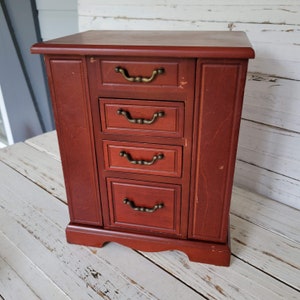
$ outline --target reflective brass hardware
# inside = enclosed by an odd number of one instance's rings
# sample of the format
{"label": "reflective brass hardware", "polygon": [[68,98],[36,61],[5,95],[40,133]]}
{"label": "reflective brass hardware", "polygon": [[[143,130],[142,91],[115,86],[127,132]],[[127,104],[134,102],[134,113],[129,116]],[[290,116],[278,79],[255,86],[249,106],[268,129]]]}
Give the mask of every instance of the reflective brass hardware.
{"label": "reflective brass hardware", "polygon": [[165,115],[164,111],[161,111],[154,113],[152,119],[149,120],[141,118],[132,118],[129,112],[121,109],[118,109],[117,112],[117,114],[124,116],[130,123],[143,124],[151,125],[152,124],[159,118],[164,116]]}
{"label": "reflective brass hardware", "polygon": [[151,161],[140,160],[136,160],[132,159],[131,155],[128,153],[124,151],[121,151],[120,154],[121,157],[125,157],[130,163],[140,165],[148,165],[148,166],[152,165],[158,160],[160,160],[164,158],[164,155],[161,153],[154,155]]}
{"label": "reflective brass hardware", "polygon": [[128,81],[133,82],[138,82],[149,83],[154,80],[156,76],[164,73],[165,72],[164,68],[160,68],[153,70],[152,75],[149,77],[135,76],[131,76],[129,75],[127,70],[122,68],[119,66],[115,68],[115,72],[117,73],[121,73],[124,78]]}
{"label": "reflective brass hardware", "polygon": [[144,207],[140,207],[135,205],[134,201],[129,200],[128,198],[124,198],[123,203],[130,206],[132,209],[138,211],[142,212],[146,212],[150,213],[155,212],[155,211],[164,207],[164,204],[162,203],[155,205],[151,208]]}

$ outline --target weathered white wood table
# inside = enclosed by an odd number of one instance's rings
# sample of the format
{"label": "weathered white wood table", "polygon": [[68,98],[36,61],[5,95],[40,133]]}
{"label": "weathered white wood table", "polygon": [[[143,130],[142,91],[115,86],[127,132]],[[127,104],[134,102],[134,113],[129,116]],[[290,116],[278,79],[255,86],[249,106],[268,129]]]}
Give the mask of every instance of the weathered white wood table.
{"label": "weathered white wood table", "polygon": [[231,267],[227,268],[190,262],[184,253],[176,251],[153,253],[138,252],[111,242],[101,249],[68,244],[65,239],[64,229],[68,221],[68,215],[60,160],[55,132],[51,132],[1,150],[0,159],[0,299],[76,299],[170,299],[174,300],[211,299],[300,299],[300,212],[296,210],[263,197],[238,188],[234,188],[231,212],[231,231],[232,253]]}

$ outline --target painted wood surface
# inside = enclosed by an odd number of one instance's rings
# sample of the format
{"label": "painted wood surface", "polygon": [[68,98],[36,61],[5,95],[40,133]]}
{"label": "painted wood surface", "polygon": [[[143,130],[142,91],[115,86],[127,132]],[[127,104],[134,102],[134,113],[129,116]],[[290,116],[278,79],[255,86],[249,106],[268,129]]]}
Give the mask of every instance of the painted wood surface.
{"label": "painted wood surface", "polygon": [[103,0],[78,0],[78,15],[80,31],[93,29],[138,30],[200,30],[245,31],[256,52],[256,58],[250,62],[248,80],[246,86],[241,135],[235,181],[237,185],[260,193],[294,207],[300,208],[300,183],[297,168],[300,162],[300,156],[297,152],[300,146],[299,140],[300,128],[299,124],[300,116],[300,8],[298,0],[282,1],[259,0],[243,1],[234,0],[192,1],[167,0],[143,1],[133,0],[124,2],[120,0],[109,3]]}
{"label": "painted wood surface", "polygon": [[77,4],[77,0],[58,1],[60,0],[36,0],[36,4],[38,12],[41,35],[43,40],[47,40],[78,32],[78,23]]}
{"label": "painted wood surface", "polygon": [[[300,237],[299,230],[300,224],[299,211],[243,189],[235,187],[233,192],[231,212],[231,232],[232,254],[231,266],[227,268],[195,263],[189,261],[184,253],[176,251],[153,253],[136,252],[115,243],[110,243],[101,249],[67,244],[64,231],[68,218],[61,167],[55,131],[0,151],[0,265],[4,267],[5,273],[0,272],[0,294],[6,299],[14,299],[22,293],[32,299],[176,299],[300,299]],[[18,288],[10,290],[12,283],[6,278],[12,278]]]}

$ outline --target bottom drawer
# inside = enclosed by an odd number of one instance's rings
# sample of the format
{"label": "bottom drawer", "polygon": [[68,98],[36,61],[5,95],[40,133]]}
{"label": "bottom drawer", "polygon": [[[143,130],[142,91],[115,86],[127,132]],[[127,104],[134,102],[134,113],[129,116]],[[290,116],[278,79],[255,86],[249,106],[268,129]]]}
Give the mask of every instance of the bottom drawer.
{"label": "bottom drawer", "polygon": [[131,229],[135,231],[146,232],[152,232],[164,234],[180,236],[181,232],[180,227],[181,189],[179,185],[156,183],[151,183],[142,181],[138,181],[107,178],[108,195],[109,205],[110,219],[108,227],[113,228],[118,228]]}

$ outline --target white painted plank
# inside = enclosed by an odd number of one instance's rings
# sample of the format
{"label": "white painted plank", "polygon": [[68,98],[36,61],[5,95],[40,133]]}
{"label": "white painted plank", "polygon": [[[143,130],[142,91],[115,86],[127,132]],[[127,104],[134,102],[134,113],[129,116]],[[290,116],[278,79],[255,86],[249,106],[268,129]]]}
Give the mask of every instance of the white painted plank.
{"label": "white painted plank", "polygon": [[[15,272],[0,256],[0,299],[6,300],[23,299],[28,299],[32,300],[39,299],[37,295],[34,294],[30,287],[26,285],[26,284]],[[2,243],[1,246],[2,248]]]}
{"label": "white painted plank", "polygon": [[[299,81],[300,79],[299,71],[300,67],[299,60],[295,61],[280,60],[276,59],[271,59],[256,57],[255,59],[250,61],[249,64],[249,71],[252,72],[263,73],[268,74],[272,76],[275,76],[284,78],[293,79]],[[272,57],[272,53],[270,53],[270,57]]]}
{"label": "white painted plank", "polygon": [[94,29],[95,30],[161,30],[224,30],[228,30],[228,23],[209,22],[193,21],[189,20],[187,21],[165,20],[163,19],[154,21],[140,18],[128,19],[126,16],[117,18],[111,17],[103,17],[100,15],[88,16],[80,15],[78,16],[79,26],[79,30],[82,31]]}
{"label": "white painted plank", "polygon": [[[245,5],[243,4],[252,5],[259,5],[263,6],[268,5],[277,5],[286,6],[297,5],[299,4],[298,0],[285,0],[283,3],[283,0],[248,0],[250,1],[244,0],[201,0],[201,2],[198,0],[146,0],[142,1],[136,0],[126,0],[126,2],[123,0],[115,0],[110,4],[115,5],[153,5],[157,6],[178,5],[188,5],[186,6],[193,5],[230,5],[228,6],[235,5]],[[80,6],[103,5],[107,5],[107,0],[78,0],[79,7]]]}
{"label": "white painted plank", "polygon": [[248,222],[231,214],[231,237],[232,253],[250,264],[258,267],[265,272],[300,291],[300,244],[293,241],[290,241],[283,237],[274,234],[254,224]]}
{"label": "white painted plank", "polygon": [[299,230],[300,226],[300,211],[258,194],[247,191],[238,187],[234,186],[233,191],[231,205],[231,214],[235,215],[252,223],[268,230],[297,243],[300,244],[300,234]]}
{"label": "white painted plank", "polygon": [[300,133],[290,132],[282,129],[255,123],[251,121],[243,120],[241,124],[237,157],[240,160],[260,167],[279,174],[298,180],[300,185],[300,151],[299,153],[300,145]]}
{"label": "white painted plank", "polygon": [[[30,207],[20,208],[25,210],[23,212],[23,217],[27,218],[27,222],[23,222],[15,215],[21,213],[16,211],[14,216],[10,216],[13,214],[11,205],[2,197],[1,202],[0,221],[1,231],[16,245],[38,268],[44,271],[49,278],[72,299],[76,299],[77,296],[80,299],[96,299],[99,297],[99,293],[94,291],[89,285],[87,288],[87,283],[68,267],[68,264],[59,259],[59,252],[56,251],[56,245],[61,242],[58,240],[53,240],[52,234],[48,234],[48,229],[45,228],[45,223],[39,225],[37,220],[34,220],[34,215],[30,211]],[[5,191],[1,185],[1,192],[6,198],[8,193],[11,199],[16,200],[18,193],[9,192],[9,185]],[[64,248],[66,255],[74,256],[74,252],[69,249],[65,249]],[[29,224],[34,221],[39,229],[34,230]],[[40,235],[44,235],[44,239],[48,240],[45,242],[40,240]],[[32,194],[34,197],[35,193],[33,190]],[[51,227],[56,228],[56,226],[51,225]],[[15,205],[15,208],[20,207]]]}
{"label": "white painted plank", "polygon": [[291,46],[299,43],[300,35],[300,31],[299,26],[295,25],[290,25],[282,24],[278,25],[274,24],[262,24],[242,23],[238,23],[232,22],[232,30],[245,31],[251,42],[260,43],[266,44],[267,43],[275,45],[286,45]]}
{"label": "white painted plank", "polygon": [[[1,191],[2,195],[0,217],[0,228],[12,241],[17,244],[21,251],[33,261],[39,268],[43,269],[52,280],[71,297],[80,298],[81,294],[88,294],[81,299],[100,297],[115,299],[133,298],[138,299],[163,299],[165,295],[169,295],[173,299],[181,299],[186,295],[191,299],[199,299],[199,295],[192,290],[178,282],[172,277],[151,264],[152,275],[164,285],[157,287],[158,281],[146,281],[147,286],[140,284],[137,276],[133,278],[119,271],[128,267],[129,261],[131,265],[139,264],[138,276],[147,268],[150,263],[129,249],[124,248],[133,253],[131,256],[122,251],[127,260],[124,261],[125,266],[116,265],[106,257],[101,256],[98,250],[97,255],[86,247],[71,245],[66,243],[65,238],[64,228],[67,223],[67,207],[23,177],[4,165],[0,164],[1,170],[0,175]],[[78,286],[79,292],[72,289],[71,284]],[[174,289],[175,281],[178,288]],[[19,186],[14,186],[17,181]],[[134,268],[130,272],[135,273]]]}
{"label": "white painted plank", "polygon": [[262,74],[249,73],[247,81],[245,91],[243,111],[243,118],[293,131],[300,132],[300,84],[298,81],[282,79]]}
{"label": "white painted plank", "polygon": [[200,3],[193,5],[187,5],[187,1],[181,4],[173,5],[171,1],[166,5],[159,5],[147,4],[139,2],[131,5],[127,3],[122,5],[112,2],[109,4],[98,2],[93,2],[93,4],[84,3],[83,5],[79,5],[78,13],[82,16],[99,16],[106,17],[134,19],[139,18],[155,21],[163,19],[171,21],[177,20],[182,21],[190,20],[193,21],[199,20],[204,21],[231,22],[248,23],[261,23],[284,24],[299,25],[300,21],[300,9],[299,5],[291,5],[287,6],[275,5],[223,5],[204,5]]}
{"label": "white painted plank", "polygon": [[29,145],[30,145],[38,150],[46,153],[59,161],[61,161],[56,131],[55,130],[29,139],[24,142]]}
{"label": "white painted plank", "polygon": [[[56,299],[54,300],[71,299],[67,295],[50,280],[48,276],[31,261],[18,249],[17,245],[13,244],[0,230],[0,258],[4,260],[17,272],[19,277],[21,278],[24,285],[26,284],[37,299]],[[0,288],[0,291],[9,291],[12,295],[9,297],[5,297],[5,299],[34,299],[33,296],[27,297],[24,293],[25,289],[23,285],[18,291],[18,282],[16,278],[12,279],[13,288]],[[3,273],[0,280],[1,283],[3,277]],[[3,269],[0,266],[1,274]],[[19,291],[20,295],[17,295]]]}
{"label": "white painted plank", "polygon": [[34,182],[38,185],[42,187],[46,186],[49,193],[54,196],[67,203],[67,200],[63,178],[62,168],[61,164],[58,160],[53,161],[49,155],[34,148],[33,147],[23,143],[19,143],[12,146],[4,148],[0,153],[0,159],[8,165]]}
{"label": "white painted plank", "polygon": [[244,162],[238,160],[236,163],[234,181],[237,186],[250,190],[262,195],[298,209],[300,209],[300,183],[299,181],[264,169]]}
{"label": "white painted plank", "polygon": [[[294,61],[299,62],[300,58],[299,51],[299,32],[294,32],[284,33],[286,42],[278,40],[270,39],[271,36],[266,33],[264,34],[260,34],[256,38],[257,31],[251,32],[247,32],[248,37],[253,45],[255,50],[256,58],[265,59],[271,59],[281,61]],[[261,26],[261,31],[264,30],[265,26]],[[262,36],[266,38],[265,40],[262,40]],[[283,56],[281,51],[285,51]],[[280,38],[280,34],[278,34],[278,39]],[[235,30],[237,28],[233,27]],[[260,39],[260,41],[257,40]]]}
{"label": "white painted plank", "polygon": [[163,268],[168,272],[179,278],[188,285],[200,292],[209,299],[295,299],[299,299],[299,293],[293,289],[276,280],[264,273],[260,272],[256,269],[234,257],[232,257],[230,268],[194,263],[189,261],[185,254],[177,251],[172,252],[152,253],[143,253],[146,257]]}
{"label": "white painted plank", "polygon": [[[114,267],[114,272],[124,274],[130,278],[139,278],[138,283],[142,286],[148,287],[150,281],[153,286],[153,291],[152,289],[153,298],[159,294],[159,299],[193,299],[197,300],[203,298],[197,290],[194,294],[190,292],[187,294],[182,289],[182,284],[175,280],[174,281],[166,280],[166,276],[163,275],[164,271],[158,274],[155,265],[151,263],[146,266],[144,261],[144,257],[140,255],[137,257],[135,252],[124,246],[114,243],[109,243],[102,248],[103,249],[92,248],[93,253],[94,253],[107,261],[113,261]],[[132,284],[136,284],[133,281]]]}
{"label": "white painted plank", "polygon": [[[227,21],[223,21],[214,19],[210,20],[194,19],[175,19],[161,18],[154,21],[151,19],[143,18],[141,14],[133,18],[128,18],[126,15],[122,14],[118,16],[104,16],[101,14],[91,13],[91,15],[84,15],[79,13],[79,27],[81,31],[91,29],[113,29],[124,30],[129,28],[132,30],[199,30],[224,30],[245,31],[251,39],[249,40],[258,43],[286,44],[286,40],[291,46],[299,41],[299,26],[297,25],[280,24],[240,23],[234,19],[230,19]],[[124,28],[116,25],[128,25]],[[138,27],[134,27],[134,24],[138,24]],[[277,33],[279,33],[279,39],[277,39]],[[88,28],[88,24],[93,27]]]}
{"label": "white painted plank", "polygon": [[39,12],[39,21],[41,32],[42,39],[45,41],[67,35],[77,33],[78,31],[78,17],[76,11],[60,11],[62,10],[55,11],[51,11],[43,10]]}

